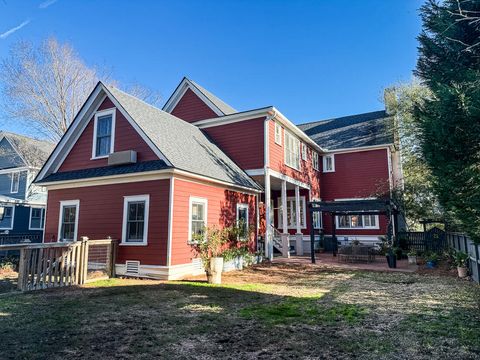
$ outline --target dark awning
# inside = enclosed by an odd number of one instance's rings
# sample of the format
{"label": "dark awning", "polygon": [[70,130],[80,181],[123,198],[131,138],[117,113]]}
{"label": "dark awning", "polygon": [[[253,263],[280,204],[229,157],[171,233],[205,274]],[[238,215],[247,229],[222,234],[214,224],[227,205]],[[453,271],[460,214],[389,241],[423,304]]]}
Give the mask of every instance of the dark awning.
{"label": "dark awning", "polygon": [[356,200],[334,201],[317,201],[309,202],[310,211],[320,211],[330,213],[355,215],[368,214],[387,214],[397,210],[395,205],[391,200],[371,199],[365,200]]}

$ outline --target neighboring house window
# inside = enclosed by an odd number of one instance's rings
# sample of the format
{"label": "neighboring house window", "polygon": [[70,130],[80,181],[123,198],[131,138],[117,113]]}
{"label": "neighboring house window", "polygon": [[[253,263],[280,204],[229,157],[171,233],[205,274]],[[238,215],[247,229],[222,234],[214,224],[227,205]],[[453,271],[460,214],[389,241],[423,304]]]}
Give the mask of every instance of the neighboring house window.
{"label": "neighboring house window", "polygon": [[[296,229],[296,201],[295,197],[287,197],[287,225],[288,229]],[[300,227],[304,229],[306,226],[306,219],[305,215],[306,211],[305,205],[305,198],[303,195],[300,199]],[[278,217],[279,228],[283,228],[283,223],[282,208],[283,207],[279,206]],[[281,198],[278,198],[278,204],[282,205]]]}
{"label": "neighboring house window", "polygon": [[237,225],[239,228],[239,239],[244,240],[248,240],[249,221],[248,212],[249,209],[248,204],[237,204],[237,210],[236,215]]}
{"label": "neighboring house window", "polygon": [[275,123],[275,143],[279,145],[282,145],[282,128],[280,124],[276,122]]}
{"label": "neighboring house window", "polygon": [[122,244],[131,245],[146,245],[147,243],[148,228],[149,208],[149,195],[140,195],[136,196],[124,196],[124,203],[123,225],[122,236]]}
{"label": "neighboring house window", "polygon": [[76,241],[77,239],[78,224],[79,212],[79,200],[73,200],[71,201],[61,201],[60,204],[59,229],[58,237],[59,241]]}
{"label": "neighboring house window", "polygon": [[18,193],[19,189],[20,177],[20,172],[13,172],[11,176],[11,193]]}
{"label": "neighboring house window", "polygon": [[204,233],[205,228],[207,225],[207,205],[208,203],[206,199],[200,198],[190,197],[190,217],[189,241],[195,240]]}
{"label": "neighboring house window", "polygon": [[114,148],[115,117],[115,110],[110,110],[106,111],[99,112],[95,114],[94,129],[94,136],[92,158],[98,158],[105,157],[112,153]]}
{"label": "neighboring house window", "polygon": [[327,155],[323,156],[323,172],[334,172],[335,170],[334,154],[331,155]]}
{"label": "neighboring house window", "polygon": [[287,131],[285,131],[285,164],[290,167],[299,170],[300,166],[300,142],[297,138],[292,135]]}
{"label": "neighboring house window", "polygon": [[337,216],[337,227],[340,229],[379,229],[378,220],[378,215],[343,215],[341,216]]}
{"label": "neighboring house window", "polygon": [[312,152],[312,165],[313,169],[318,171],[319,169],[319,156],[317,152],[313,151]]}
{"label": "neighboring house window", "polygon": [[44,226],[44,216],[45,212],[44,208],[38,208],[32,207],[31,206],[30,211],[29,230],[43,230]]}
{"label": "neighboring house window", "polygon": [[13,228],[14,214],[15,211],[13,206],[6,206],[4,209],[4,214],[3,218],[0,222],[0,230],[12,230]]}
{"label": "neighboring house window", "polygon": [[306,144],[302,143],[301,142],[302,154],[302,159],[305,161],[307,161],[307,149],[308,149]]}

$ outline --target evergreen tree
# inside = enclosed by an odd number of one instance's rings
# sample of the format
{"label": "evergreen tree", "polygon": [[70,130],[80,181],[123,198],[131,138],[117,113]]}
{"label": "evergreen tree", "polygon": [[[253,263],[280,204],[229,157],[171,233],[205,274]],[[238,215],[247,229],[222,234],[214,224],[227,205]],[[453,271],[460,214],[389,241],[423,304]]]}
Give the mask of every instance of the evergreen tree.
{"label": "evergreen tree", "polygon": [[432,95],[421,106],[417,106],[415,114],[420,130],[420,139],[423,153],[433,175],[433,187],[441,204],[453,220],[460,224],[462,230],[467,232],[475,242],[480,242],[480,18],[480,0],[447,0],[440,2],[429,0],[421,9],[423,29],[419,37],[420,47],[416,73],[429,88]]}

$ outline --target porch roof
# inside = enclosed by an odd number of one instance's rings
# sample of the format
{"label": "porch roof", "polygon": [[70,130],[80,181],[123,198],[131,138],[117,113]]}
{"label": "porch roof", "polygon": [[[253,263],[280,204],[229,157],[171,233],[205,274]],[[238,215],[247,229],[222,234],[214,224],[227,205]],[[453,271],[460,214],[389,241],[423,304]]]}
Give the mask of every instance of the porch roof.
{"label": "porch roof", "polygon": [[392,200],[372,199],[365,199],[363,200],[328,201],[314,201],[309,203],[310,212],[319,211],[331,213],[355,215],[370,214],[385,214],[396,211],[398,210]]}

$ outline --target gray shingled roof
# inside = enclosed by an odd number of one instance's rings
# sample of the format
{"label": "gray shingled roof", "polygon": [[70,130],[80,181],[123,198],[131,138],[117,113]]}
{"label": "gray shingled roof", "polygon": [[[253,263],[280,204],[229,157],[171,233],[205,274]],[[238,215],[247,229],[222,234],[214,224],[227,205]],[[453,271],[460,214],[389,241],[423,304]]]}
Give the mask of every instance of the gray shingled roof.
{"label": "gray shingled roof", "polygon": [[389,144],[393,144],[393,135],[392,126],[393,118],[387,114],[384,110],[373,112],[318,121],[298,125],[298,127],[314,140],[318,145],[328,150],[343,149]]}
{"label": "gray shingled roof", "polygon": [[163,160],[152,160],[154,161],[149,161],[132,164],[116,166],[106,166],[102,167],[85,169],[54,173],[37,182],[40,183],[62,181],[77,180],[81,179],[99,177],[126,174],[159,170],[170,168]]}
{"label": "gray shingled roof", "polygon": [[187,78],[188,81],[194,86],[206,97],[221,111],[222,111],[224,115],[228,115],[232,114],[237,113],[237,110],[236,110],[229,105],[224,102],[213,94],[195,82]]}
{"label": "gray shingled roof", "polygon": [[186,122],[168,113],[150,105],[116,88],[109,86],[108,90],[130,116],[139,126],[173,166],[178,169],[205,176],[237,185],[257,189],[261,189],[257,183],[250,177],[197,127]]}
{"label": "gray shingled roof", "polygon": [[4,137],[8,139],[11,144],[18,153],[26,162],[25,166],[38,167],[42,167],[44,163],[47,159],[50,154],[53,150],[55,145],[50,142],[41,140],[37,140],[32,138],[17,134],[4,131],[0,131],[0,140]]}

